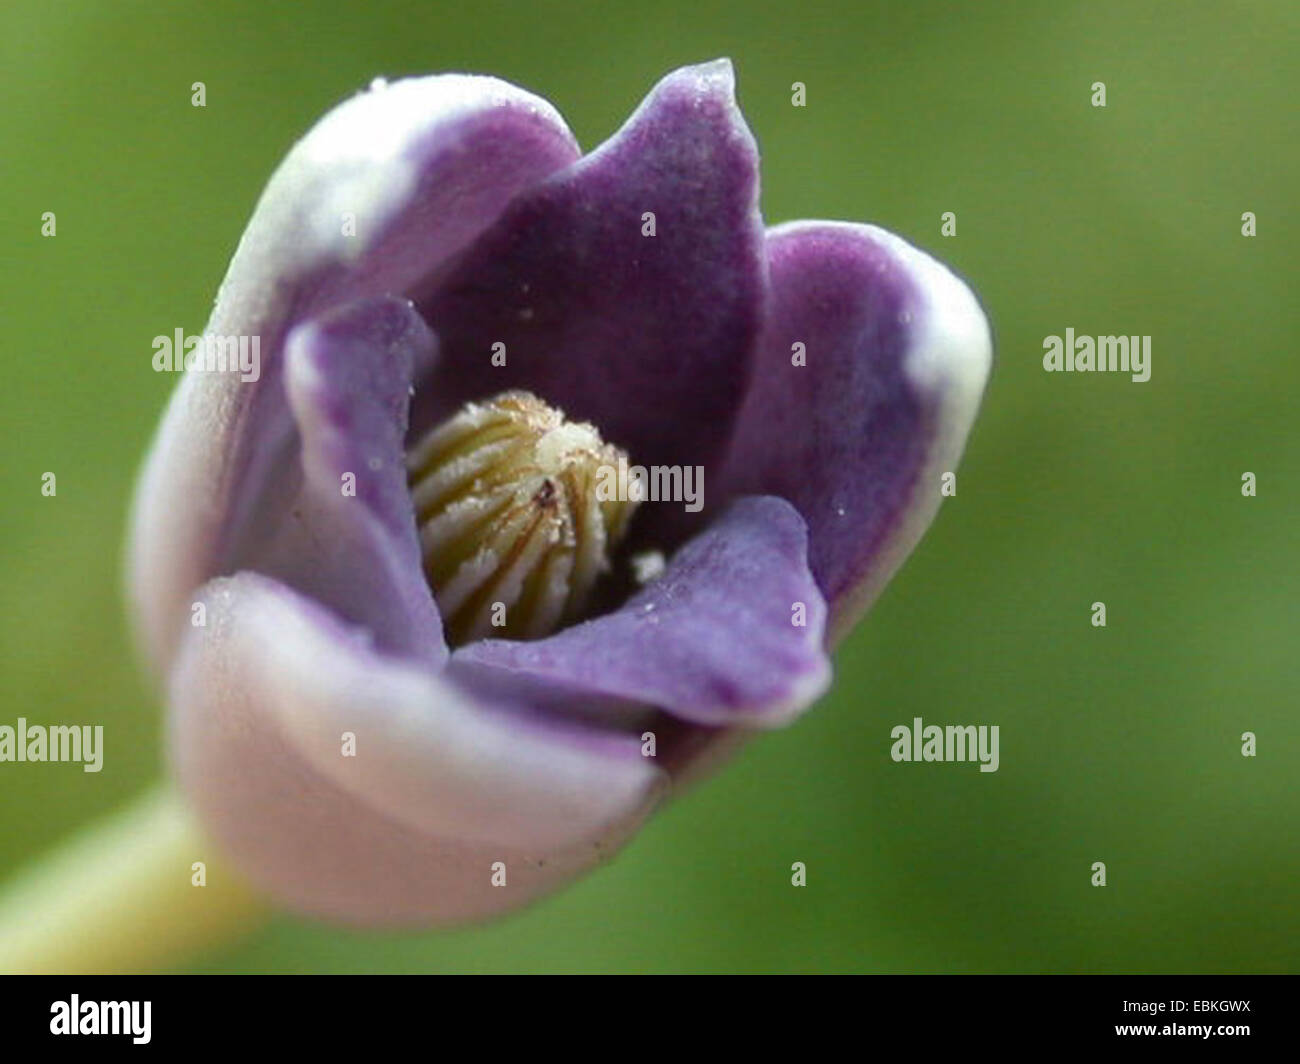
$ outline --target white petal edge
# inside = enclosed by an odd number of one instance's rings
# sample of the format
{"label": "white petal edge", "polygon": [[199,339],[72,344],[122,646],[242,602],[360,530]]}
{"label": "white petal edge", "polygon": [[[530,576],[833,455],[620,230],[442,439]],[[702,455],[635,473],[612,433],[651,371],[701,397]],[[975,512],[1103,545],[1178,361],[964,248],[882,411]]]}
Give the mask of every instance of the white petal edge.
{"label": "white petal edge", "polygon": [[896,234],[872,225],[842,222],[798,220],[769,228],[769,240],[796,235],[804,229],[841,229],[880,245],[892,256],[919,292],[915,337],[905,356],[904,369],[917,394],[936,404],[935,431],[906,516],[873,559],[869,570],[847,598],[836,605],[829,628],[831,646],[842,639],[884,588],[929,528],[941,505],[941,474],[957,469],[978,411],[992,364],[993,344],[988,319],[971,289],[947,267]]}
{"label": "white petal edge", "polygon": [[[308,764],[367,808],[426,836],[546,850],[600,837],[613,825],[643,811],[659,798],[667,779],[640,751],[637,735],[601,742],[575,742],[549,725],[533,724],[483,705],[431,672],[380,655],[367,646],[362,631],[344,625],[315,604],[274,581],[245,572],[205,587],[206,627],[193,629],[177,662],[172,689],[172,713],[183,716],[193,684],[217,703],[235,701],[274,722],[281,736]],[[355,756],[344,756],[345,732],[355,736]]]}
{"label": "white petal edge", "polygon": [[[301,287],[323,272],[353,265],[410,203],[418,170],[408,153],[443,127],[451,131],[450,149],[456,149],[456,123],[503,108],[517,108],[555,139],[556,159],[538,157],[538,173],[521,173],[516,187],[506,184],[483,194],[481,225],[471,211],[445,211],[446,242],[430,251],[433,263],[454,254],[495,218],[517,192],[579,157],[576,141],[556,109],[543,99],[496,78],[464,74],[444,74],[380,84],[332,109],[295,145],[272,176],[251,217],[220,288],[206,333],[268,337],[284,331]],[[187,373],[173,394],[140,476],[132,509],[127,554],[127,582],[141,647],[156,676],[164,675],[178,643],[193,591],[213,575],[218,542],[236,487],[233,460],[252,388],[231,374]],[[400,279],[382,272],[369,279],[374,290],[344,293],[348,299],[400,289]],[[357,213],[357,237],[344,237],[341,210]],[[263,367],[272,353],[262,348]]]}

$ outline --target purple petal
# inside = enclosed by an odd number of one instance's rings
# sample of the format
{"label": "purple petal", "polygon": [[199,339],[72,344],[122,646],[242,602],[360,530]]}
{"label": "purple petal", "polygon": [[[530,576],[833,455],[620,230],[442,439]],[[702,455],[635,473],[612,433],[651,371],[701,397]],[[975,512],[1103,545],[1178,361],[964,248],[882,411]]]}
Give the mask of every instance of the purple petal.
{"label": "purple petal", "polygon": [[[724,474],[715,494],[770,492],[792,501],[808,523],[810,566],[830,605],[832,636],[842,634],[862,612],[917,543],[941,504],[941,474],[955,470],[980,401],[991,360],[991,341],[985,316],[969,289],[947,269],[896,236],[870,226],[803,221],[771,230],[768,241],[771,282],[770,315],[760,345],[754,386],[743,409]],[[792,364],[792,345],[806,346],[806,366]]]}
{"label": "purple petal", "polygon": [[[516,388],[530,390],[576,419],[593,421],[606,439],[628,450],[634,462],[676,465],[705,464],[721,453],[746,385],[765,292],[756,146],[735,104],[731,65],[722,61],[678,70],[660,82],[622,129],[598,150],[519,197],[451,270],[430,280],[429,298],[416,301],[439,337],[442,354],[426,411],[416,404],[414,424],[433,423],[461,402]],[[492,345],[506,344],[506,366],[492,365]],[[656,236],[643,236],[643,214],[654,213]]]}
{"label": "purple petal", "polygon": [[390,297],[353,303],[294,329],[285,344],[285,388],[301,442],[299,466],[275,507],[264,511],[250,529],[262,545],[252,564],[370,631],[379,649],[440,666],[447,656],[439,615],[422,570],[421,554],[404,463],[404,445],[413,365],[429,361],[435,339],[408,301]]}
{"label": "purple petal", "polygon": [[[193,589],[217,572],[233,570],[236,555],[251,548],[236,535],[249,514],[275,501],[265,497],[291,460],[293,428],[282,386],[281,344],[293,325],[338,304],[367,296],[399,292],[465,246],[492,221],[518,192],[577,158],[577,147],[560,117],[545,101],[496,79],[456,74],[402,81],[354,97],[327,114],[291,151],[264,191],[225,278],[207,331],[213,335],[260,337],[261,380],[242,384],[231,374],[187,373],[174,395],[142,476],[134,509],[130,582],[146,650],[160,671],[173,653]],[[347,215],[353,216],[356,236],[346,235]]]}
{"label": "purple petal", "polygon": [[510,697],[553,708],[599,704],[604,701],[662,708],[678,718],[702,725],[778,725],[786,722],[818,697],[830,682],[830,665],[823,650],[825,603],[807,567],[805,524],[793,507],[777,497],[738,499],[726,513],[677,552],[665,572],[615,612],[535,642],[487,641],[469,644],[452,654],[451,674],[498,697]]}
{"label": "purple petal", "polygon": [[[170,745],[180,780],[215,840],[256,883],[299,910],[366,923],[469,919],[514,906],[587,868],[627,838],[659,797],[664,777],[641,753],[637,739],[551,725],[471,698],[433,672],[377,653],[363,636],[311,601],[265,577],[244,573],[206,585],[207,626],[191,629],[176,662],[171,689]],[[507,862],[507,887],[491,887],[491,863]],[[349,732],[355,739],[355,756],[343,755]]]}

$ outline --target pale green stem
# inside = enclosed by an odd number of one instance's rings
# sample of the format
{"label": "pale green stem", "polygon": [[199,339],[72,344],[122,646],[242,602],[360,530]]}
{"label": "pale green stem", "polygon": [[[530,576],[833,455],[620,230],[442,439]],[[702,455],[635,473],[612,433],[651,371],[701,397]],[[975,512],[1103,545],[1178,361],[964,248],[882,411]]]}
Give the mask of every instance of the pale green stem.
{"label": "pale green stem", "polygon": [[[178,793],[168,786],[158,786],[102,822],[90,826],[26,868],[0,892],[0,973],[117,973],[157,971],[175,967],[196,951],[230,941],[261,923],[270,909],[220,861]],[[206,885],[194,885],[196,862],[203,862]]]}

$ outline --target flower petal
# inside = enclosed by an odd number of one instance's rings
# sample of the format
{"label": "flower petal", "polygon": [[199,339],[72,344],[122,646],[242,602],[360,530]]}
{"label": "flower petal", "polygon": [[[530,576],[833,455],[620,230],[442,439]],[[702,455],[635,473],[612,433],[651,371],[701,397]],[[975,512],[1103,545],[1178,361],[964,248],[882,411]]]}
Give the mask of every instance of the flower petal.
{"label": "flower petal", "polygon": [[[435,673],[377,653],[361,634],[297,593],[258,574],[243,573],[205,586],[207,625],[191,629],[177,659],[170,698],[173,763],[208,829],[253,880],[298,909],[367,922],[470,918],[513,906],[611,852],[643,819],[659,795],[663,775],[640,752],[636,738],[560,726],[473,699]],[[490,886],[492,861],[506,860],[508,888]],[[355,756],[344,756],[349,734],[355,737]]]}
{"label": "flower petal", "polygon": [[494,78],[444,75],[397,82],[357,96],[328,113],[290,152],[264,191],[223,282],[207,332],[217,336],[259,336],[262,366],[258,383],[242,383],[231,374],[188,373],[174,394],[139,484],[133,519],[130,583],[145,647],[160,672],[173,653],[191,591],[217,572],[230,571],[235,533],[282,469],[294,434],[282,387],[281,345],[293,325],[343,301],[399,292],[475,238],[517,193],[577,157],[577,147],[560,117],[547,102]]}
{"label": "flower petal", "polygon": [[[431,279],[428,298],[414,298],[439,337],[442,353],[428,411],[416,405],[413,424],[433,424],[462,402],[517,388],[531,391],[575,419],[594,422],[605,439],[627,450],[635,463],[705,464],[720,455],[748,381],[753,344],[760,326],[765,287],[756,146],[735,103],[731,63],[720,61],[676,71],[660,82],[620,131],[593,153],[520,196],[449,272]],[[494,343],[506,344],[506,365],[493,365]],[[654,214],[655,235],[642,235],[647,213]]]}
{"label": "flower petal", "polygon": [[830,665],[823,650],[825,603],[807,567],[805,524],[793,506],[776,497],[738,499],[724,515],[678,550],[665,571],[615,612],[533,642],[494,640],[471,643],[452,654],[450,674],[489,693],[555,709],[609,702],[657,707],[692,723],[714,726],[732,724],[773,726],[785,723],[813,702],[830,683]]}
{"label": "flower petal", "polygon": [[[871,226],[801,221],[772,229],[767,240],[772,283],[770,313],[760,345],[754,386],[745,403],[717,494],[767,492],[791,500],[808,522],[810,566],[830,605],[833,639],[851,626],[918,542],[940,505],[941,473],[955,469],[980,401],[991,361],[991,339],[986,318],[971,291],[942,265],[896,236]],[[806,345],[806,366],[791,362],[795,343]]]}
{"label": "flower petal", "polygon": [[258,545],[248,564],[322,603],[347,621],[367,628],[380,650],[441,666],[447,654],[438,612],[422,571],[421,554],[403,457],[413,365],[428,361],[436,341],[409,301],[390,297],[355,302],[295,328],[285,344],[285,387],[300,439],[299,466],[285,485],[297,485],[297,491],[257,515],[246,531]]}

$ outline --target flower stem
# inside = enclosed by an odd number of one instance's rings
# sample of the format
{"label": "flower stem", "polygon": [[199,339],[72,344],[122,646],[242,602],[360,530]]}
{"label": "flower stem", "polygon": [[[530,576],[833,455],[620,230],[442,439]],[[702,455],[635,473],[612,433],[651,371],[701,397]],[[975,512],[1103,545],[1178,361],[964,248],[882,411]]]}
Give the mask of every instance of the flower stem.
{"label": "flower stem", "polygon": [[[107,819],[84,830],[26,868],[0,892],[0,972],[81,974],[162,971],[180,962],[192,952],[230,940],[259,924],[270,913],[266,905],[216,858],[215,848],[206,841],[178,792],[165,784],[150,790]],[[193,862],[204,862],[206,886],[193,886]]]}

